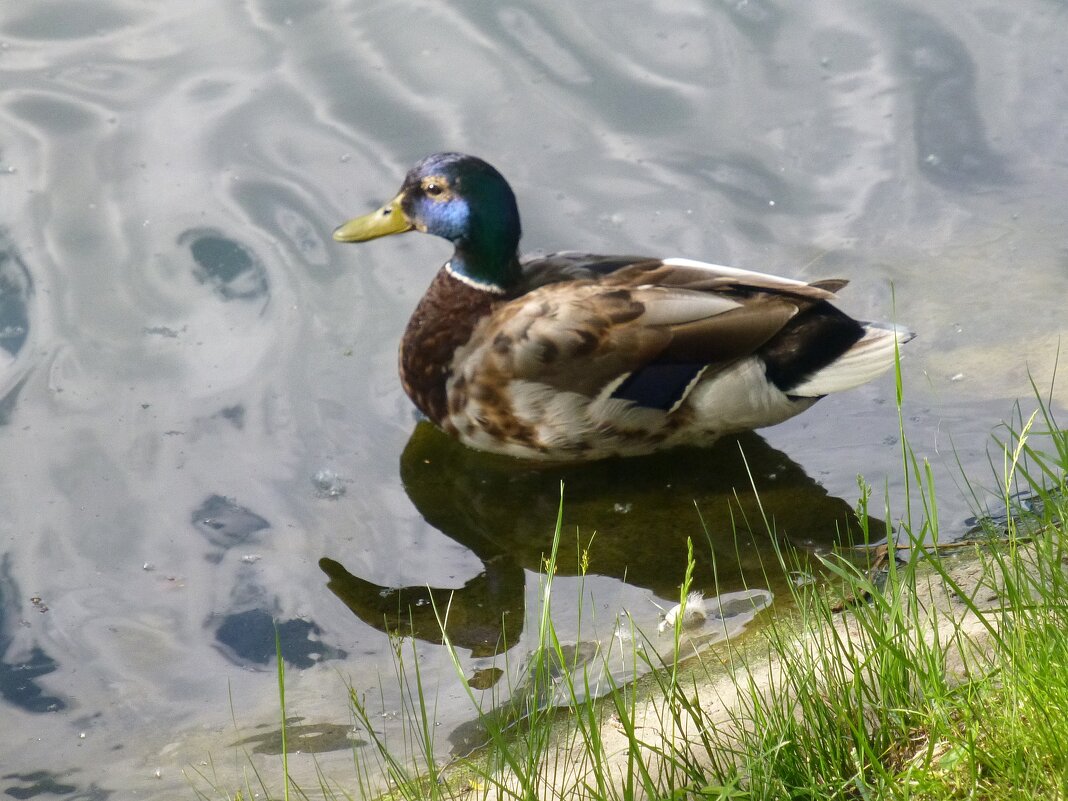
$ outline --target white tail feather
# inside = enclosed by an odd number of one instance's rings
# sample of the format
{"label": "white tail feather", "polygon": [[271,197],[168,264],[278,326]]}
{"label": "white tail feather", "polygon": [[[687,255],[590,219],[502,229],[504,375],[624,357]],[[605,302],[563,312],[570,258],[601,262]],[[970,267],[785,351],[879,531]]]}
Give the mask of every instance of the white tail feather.
{"label": "white tail feather", "polygon": [[866,323],[864,336],[835,361],[816,372],[799,385],[788,390],[787,395],[801,397],[817,397],[853,388],[871,380],[893,367],[895,355],[895,347],[908,341],[914,337],[913,333],[902,327],[876,323]]}

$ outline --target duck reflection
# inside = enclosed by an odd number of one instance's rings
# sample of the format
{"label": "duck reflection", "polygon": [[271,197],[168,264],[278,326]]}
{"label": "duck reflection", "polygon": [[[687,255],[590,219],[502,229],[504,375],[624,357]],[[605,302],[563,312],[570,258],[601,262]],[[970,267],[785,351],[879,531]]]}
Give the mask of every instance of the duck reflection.
{"label": "duck reflection", "polygon": [[[842,499],[831,496],[799,466],[754,433],[725,438],[711,448],[674,450],[644,457],[550,467],[472,451],[425,422],[418,425],[401,457],[401,478],[409,498],[429,524],[472,551],[482,562],[485,570],[458,590],[424,586],[384,587],[348,572],[340,561],[324,556],[319,565],[329,578],[328,587],[365,623],[382,631],[408,634],[429,641],[442,641],[436,614],[449,606],[448,634],[455,645],[471,650],[473,657],[494,655],[519,640],[524,618],[525,571],[540,571],[551,546],[563,486],[562,543],[557,568],[564,575],[577,574],[584,554],[588,573],[613,577],[664,598],[676,597],[686,561],[688,537],[694,541],[699,566],[694,587],[712,594],[776,582],[775,538],[805,551],[820,550],[859,533],[852,507]],[[873,540],[886,535],[882,523],[870,520],[869,535]]]}

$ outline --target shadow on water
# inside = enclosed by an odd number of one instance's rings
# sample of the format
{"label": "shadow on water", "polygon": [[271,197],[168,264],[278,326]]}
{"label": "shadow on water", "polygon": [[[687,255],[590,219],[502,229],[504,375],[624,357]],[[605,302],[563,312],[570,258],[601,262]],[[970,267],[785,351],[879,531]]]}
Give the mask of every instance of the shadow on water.
{"label": "shadow on water", "polygon": [[[475,553],[485,570],[458,590],[421,586],[383,587],[349,572],[340,560],[325,556],[320,562],[331,590],[365,623],[382,631],[408,633],[433,643],[442,641],[434,609],[450,604],[448,633],[454,644],[471,650],[474,656],[489,656],[518,641],[524,618],[525,571],[539,571],[552,543],[562,483],[564,487],[563,535],[558,570],[562,575],[577,574],[580,551],[588,555],[588,573],[617,578],[667,599],[677,594],[690,538],[694,541],[699,563],[715,563],[715,569],[701,569],[695,587],[711,594],[774,583],[774,538],[806,551],[824,549],[856,532],[854,511],[845,500],[831,496],[798,465],[754,434],[726,438],[710,449],[681,449],[636,459],[612,460],[578,466],[536,467],[507,458],[481,454],[459,445],[426,422],[418,425],[401,458],[400,474],[409,498],[429,524]],[[882,524],[872,520],[870,535],[873,539],[886,535]]]}

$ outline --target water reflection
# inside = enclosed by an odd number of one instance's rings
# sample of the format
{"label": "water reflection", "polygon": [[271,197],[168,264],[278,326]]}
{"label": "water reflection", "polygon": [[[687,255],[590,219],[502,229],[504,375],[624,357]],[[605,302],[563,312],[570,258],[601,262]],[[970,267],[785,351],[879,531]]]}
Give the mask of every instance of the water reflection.
{"label": "water reflection", "polygon": [[[234,716],[256,736],[277,730],[274,624],[279,630],[293,703],[310,735],[341,745],[346,675],[393,713],[402,706],[390,677],[392,649],[411,607],[420,639],[412,642],[428,681],[441,680],[439,739],[471,714],[427,604],[458,589],[450,618],[457,640],[478,655],[506,641],[514,668],[534,640],[541,553],[548,547],[562,478],[568,485],[557,614],[578,655],[591,653],[573,607],[578,543],[590,544],[590,580],[609,616],[642,610],[652,632],[682,573],[687,535],[697,539],[698,585],[711,591],[713,552],[724,591],[741,583],[730,571],[740,565],[759,587],[770,544],[733,439],[713,451],[534,473],[457,449],[421,426],[397,470],[411,418],[395,373],[395,343],[436,257],[432,241],[393,242],[353,265],[328,243],[331,226],[419,156],[448,147],[479,153],[504,167],[522,199],[528,247],[688,255],[799,276],[850,278],[849,311],[884,318],[893,282],[901,318],[921,333],[903,366],[910,441],[940,478],[939,509],[948,521],[973,513],[952,486],[959,465],[983,482],[990,430],[1034,379],[1048,389],[1064,329],[1064,202],[1068,179],[1063,4],[1032,0],[1015,3],[654,3],[621,15],[612,4],[362,3],[281,0],[139,4],[117,0],[0,2],[0,727],[0,792],[13,796],[105,797],[176,798],[191,792],[182,769],[211,755],[221,770]],[[899,499],[902,488],[890,383],[834,399],[766,436],[840,497],[852,500],[858,471]],[[830,543],[850,511],[758,438],[741,439],[779,535],[810,548]],[[462,655],[478,691],[500,691],[505,660]],[[735,548],[730,523],[755,531]],[[382,730],[397,733],[400,718],[382,716]],[[325,590],[328,580],[356,614]]]}
{"label": "water reflection", "polygon": [[[24,658],[12,658],[15,629],[18,624],[19,600],[20,594],[13,575],[11,554],[4,554],[0,562],[0,699],[29,713],[49,713],[64,710],[68,706],[64,699],[48,694],[36,680],[57,670],[57,661],[35,643]],[[42,613],[48,610],[39,606],[40,600],[35,598],[34,603]]]}
{"label": "water reflection", "polygon": [[[666,599],[676,596],[686,558],[688,537],[698,541],[695,548],[701,565],[695,587],[710,595],[766,584],[775,573],[774,537],[807,550],[826,548],[857,533],[854,513],[848,503],[830,495],[797,464],[755,434],[726,438],[709,450],[683,449],[630,460],[609,460],[588,465],[545,468],[464,448],[424,421],[418,425],[401,457],[401,480],[412,503],[428,523],[471,551],[482,563],[483,571],[458,589],[427,586],[387,587],[345,569],[345,554],[322,558],[319,565],[329,578],[329,588],[365,623],[384,632],[407,634],[432,642],[442,641],[436,615],[449,606],[448,637],[476,657],[492,655],[519,641],[524,623],[525,571],[539,572],[551,547],[562,482],[565,489],[562,547],[557,569],[561,575],[577,575],[582,552],[588,557],[587,573],[619,579]],[[870,537],[884,537],[883,524],[873,520]]]}
{"label": "water reflection", "polygon": [[15,358],[25,343],[29,330],[28,304],[32,289],[32,279],[26,266],[12,243],[8,242],[5,233],[0,229],[0,349],[5,351],[3,358]]}
{"label": "water reflection", "polygon": [[25,370],[15,370],[17,361],[30,333],[29,308],[33,290],[32,277],[18,250],[4,231],[0,228],[0,427],[8,422],[23,384]]}
{"label": "water reflection", "polygon": [[194,230],[183,233],[178,240],[179,247],[188,244],[196,266],[193,274],[198,282],[211,286],[223,300],[253,300],[268,297],[267,271],[260,260],[241,244],[214,230]]}
{"label": "water reflection", "polygon": [[[306,669],[323,660],[344,658],[348,654],[342,649],[328,645],[321,641],[322,629],[315,621],[299,618],[284,619],[272,588],[265,586],[255,570],[256,557],[244,556],[236,573],[227,610],[210,621],[217,649],[232,663],[249,668],[267,667],[279,652],[286,663],[300,669]],[[213,548],[205,553],[205,561],[219,565],[230,550],[239,546],[262,545],[261,538],[270,536],[272,525],[266,518],[239,504],[233,499],[213,493],[193,512],[190,522],[208,541]]]}
{"label": "water reflection", "polygon": [[1008,178],[1003,157],[992,149],[988,143],[978,100],[975,63],[965,43],[935,18],[918,11],[898,12],[897,56],[901,73],[910,87],[914,111],[914,132],[919,170],[930,181],[958,191],[970,190],[983,185],[1004,183]]}

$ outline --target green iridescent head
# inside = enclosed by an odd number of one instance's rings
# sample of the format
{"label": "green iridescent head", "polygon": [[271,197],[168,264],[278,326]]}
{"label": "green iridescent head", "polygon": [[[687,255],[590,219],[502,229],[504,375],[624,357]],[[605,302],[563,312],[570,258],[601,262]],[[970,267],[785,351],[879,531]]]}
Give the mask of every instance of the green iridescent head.
{"label": "green iridescent head", "polygon": [[521,229],[515,197],[506,180],[494,167],[475,157],[457,153],[438,153],[425,158],[409,171],[399,192],[392,200],[376,211],[343,224],[333,232],[334,239],[341,242],[360,242],[392,234],[415,230],[437,235],[454,243],[456,250],[449,264],[451,270],[467,280],[494,290],[505,291],[518,279],[519,271],[516,255]]}

